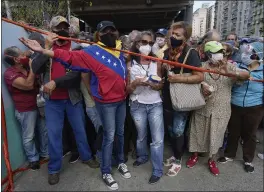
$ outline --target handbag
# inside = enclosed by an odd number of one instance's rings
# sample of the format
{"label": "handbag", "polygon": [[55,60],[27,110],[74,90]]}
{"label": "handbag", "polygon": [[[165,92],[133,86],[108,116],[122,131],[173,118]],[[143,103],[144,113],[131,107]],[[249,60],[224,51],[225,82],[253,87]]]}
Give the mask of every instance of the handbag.
{"label": "handbag", "polygon": [[[196,110],[201,108],[206,104],[203,96],[201,92],[201,84],[196,84],[176,83],[170,83],[170,93],[172,104],[173,109],[176,111],[189,111]],[[193,74],[189,73],[183,73],[183,67],[181,67],[181,70],[179,75],[186,76],[190,76]],[[189,49],[184,59],[183,64],[185,64],[190,52],[193,48]]]}

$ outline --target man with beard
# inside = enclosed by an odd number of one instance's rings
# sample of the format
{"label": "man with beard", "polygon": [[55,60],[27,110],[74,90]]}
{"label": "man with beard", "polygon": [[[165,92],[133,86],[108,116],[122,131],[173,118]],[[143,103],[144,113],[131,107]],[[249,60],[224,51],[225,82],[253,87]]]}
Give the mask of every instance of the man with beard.
{"label": "man with beard", "polygon": [[[44,86],[44,92],[48,93],[48,98],[46,99],[45,108],[46,124],[48,131],[48,143],[50,159],[48,165],[48,172],[49,174],[48,181],[51,186],[59,182],[59,174],[62,164],[63,147],[62,146],[62,129],[63,131],[65,112],[66,112],[69,121],[74,133],[79,154],[80,154],[80,159],[91,168],[98,168],[99,164],[94,160],[87,140],[85,129],[85,119],[82,99],[82,95],[80,91],[80,82],[81,78],[80,73],[68,71],[59,63],[52,59],[49,63],[50,58],[42,54],[38,54],[33,59],[32,66],[36,67],[36,73],[40,73],[43,66],[46,66],[44,81],[46,83]],[[51,19],[50,25],[51,31],[60,36],[69,37],[69,24],[65,18],[61,16],[57,16]],[[69,51],[72,46],[70,41],[54,38],[55,34],[48,36],[45,47],[50,50],[62,50]]]}
{"label": "man with beard", "polygon": [[72,51],[60,49],[52,50],[42,48],[36,41],[20,38],[23,43],[34,51],[39,52],[50,57],[71,69],[78,70],[84,72],[91,71],[91,92],[95,101],[98,112],[102,121],[103,127],[102,159],[101,170],[103,180],[109,189],[114,190],[118,190],[118,184],[113,178],[111,172],[111,162],[114,138],[116,135],[117,141],[117,150],[118,172],[126,179],[131,178],[131,175],[127,167],[124,163],[124,153],[123,149],[124,145],[124,124],[126,113],[126,101],[127,69],[123,53],[108,48],[116,48],[118,45],[118,32],[113,22],[107,21],[101,21],[97,27],[97,33],[98,45],[92,45],[79,51]]}

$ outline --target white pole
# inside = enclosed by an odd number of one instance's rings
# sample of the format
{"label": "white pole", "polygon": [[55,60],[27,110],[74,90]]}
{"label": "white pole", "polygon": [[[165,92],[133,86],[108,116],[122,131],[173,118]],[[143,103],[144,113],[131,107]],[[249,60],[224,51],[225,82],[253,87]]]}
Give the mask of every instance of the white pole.
{"label": "white pole", "polygon": [[68,22],[70,22],[71,17],[70,4],[70,0],[67,0],[68,14]]}
{"label": "white pole", "polygon": [[12,16],[11,11],[9,6],[9,2],[6,0],[4,1],[6,10],[7,18],[11,20],[12,20]]}

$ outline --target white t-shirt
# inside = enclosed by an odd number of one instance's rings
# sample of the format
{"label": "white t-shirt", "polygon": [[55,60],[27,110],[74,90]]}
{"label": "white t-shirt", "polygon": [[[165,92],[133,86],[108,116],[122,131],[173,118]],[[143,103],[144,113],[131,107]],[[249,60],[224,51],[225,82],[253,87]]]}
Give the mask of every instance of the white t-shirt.
{"label": "white t-shirt", "polygon": [[[160,102],[162,102],[160,95],[160,92],[152,89],[151,87],[147,86],[138,86],[130,96],[130,98],[132,101],[136,101],[136,99],[139,103],[146,104],[152,104]],[[130,80],[131,82],[140,77],[141,78],[145,77],[152,75],[158,75],[157,72],[157,63],[152,61],[151,62],[149,65],[144,65],[138,64],[134,59],[132,62],[132,66],[130,72]]]}

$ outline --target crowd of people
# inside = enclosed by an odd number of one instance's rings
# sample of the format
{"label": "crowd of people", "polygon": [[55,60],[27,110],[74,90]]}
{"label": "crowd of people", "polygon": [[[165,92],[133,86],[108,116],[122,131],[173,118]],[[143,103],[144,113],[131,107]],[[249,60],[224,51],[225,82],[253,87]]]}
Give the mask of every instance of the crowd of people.
{"label": "crowd of people", "polygon": [[[186,164],[191,169],[197,164],[200,154],[208,154],[208,167],[211,173],[216,176],[220,174],[217,162],[224,163],[235,159],[239,141],[242,141],[243,156],[245,172],[254,173],[253,161],[257,142],[256,134],[259,127],[263,127],[264,107],[264,82],[253,80],[263,80],[264,71],[263,64],[263,41],[249,42],[245,39],[239,41],[237,35],[233,33],[227,36],[226,40],[222,41],[219,34],[214,30],[207,33],[196,46],[190,44],[192,29],[190,25],[183,21],[173,23],[166,29],[160,29],[156,32],[135,30],[128,34],[120,36],[117,28],[112,21],[102,21],[97,26],[97,30],[92,37],[84,39],[98,43],[92,45],[61,39],[57,36],[80,38],[63,16],[55,16],[50,23],[51,33],[45,38],[41,34],[34,32],[27,38],[21,36],[20,41],[30,49],[24,53],[18,47],[12,46],[4,50],[4,60],[9,66],[3,76],[15,106],[15,115],[22,129],[22,137],[24,149],[29,162],[29,167],[33,170],[39,169],[41,160],[48,159],[48,181],[50,185],[58,184],[63,157],[71,152],[70,163],[74,163],[80,160],[91,168],[100,168],[103,181],[110,190],[118,190],[118,184],[112,176],[112,166],[117,166],[117,171],[126,179],[132,178],[126,163],[132,147],[133,168],[140,167],[150,159],[152,163],[152,171],[149,184],[156,184],[164,174],[164,166],[169,167],[167,176],[174,177],[180,172],[182,165],[182,158],[186,149],[192,153]],[[164,140],[168,140],[172,151],[170,159],[163,159]],[[185,64],[180,67],[164,62],[164,60]],[[219,148],[224,149],[224,156],[217,159]],[[35,132],[38,133],[39,147],[36,146]],[[118,50],[127,50],[138,54],[129,54]],[[263,159],[263,153],[259,153],[259,157]]]}

